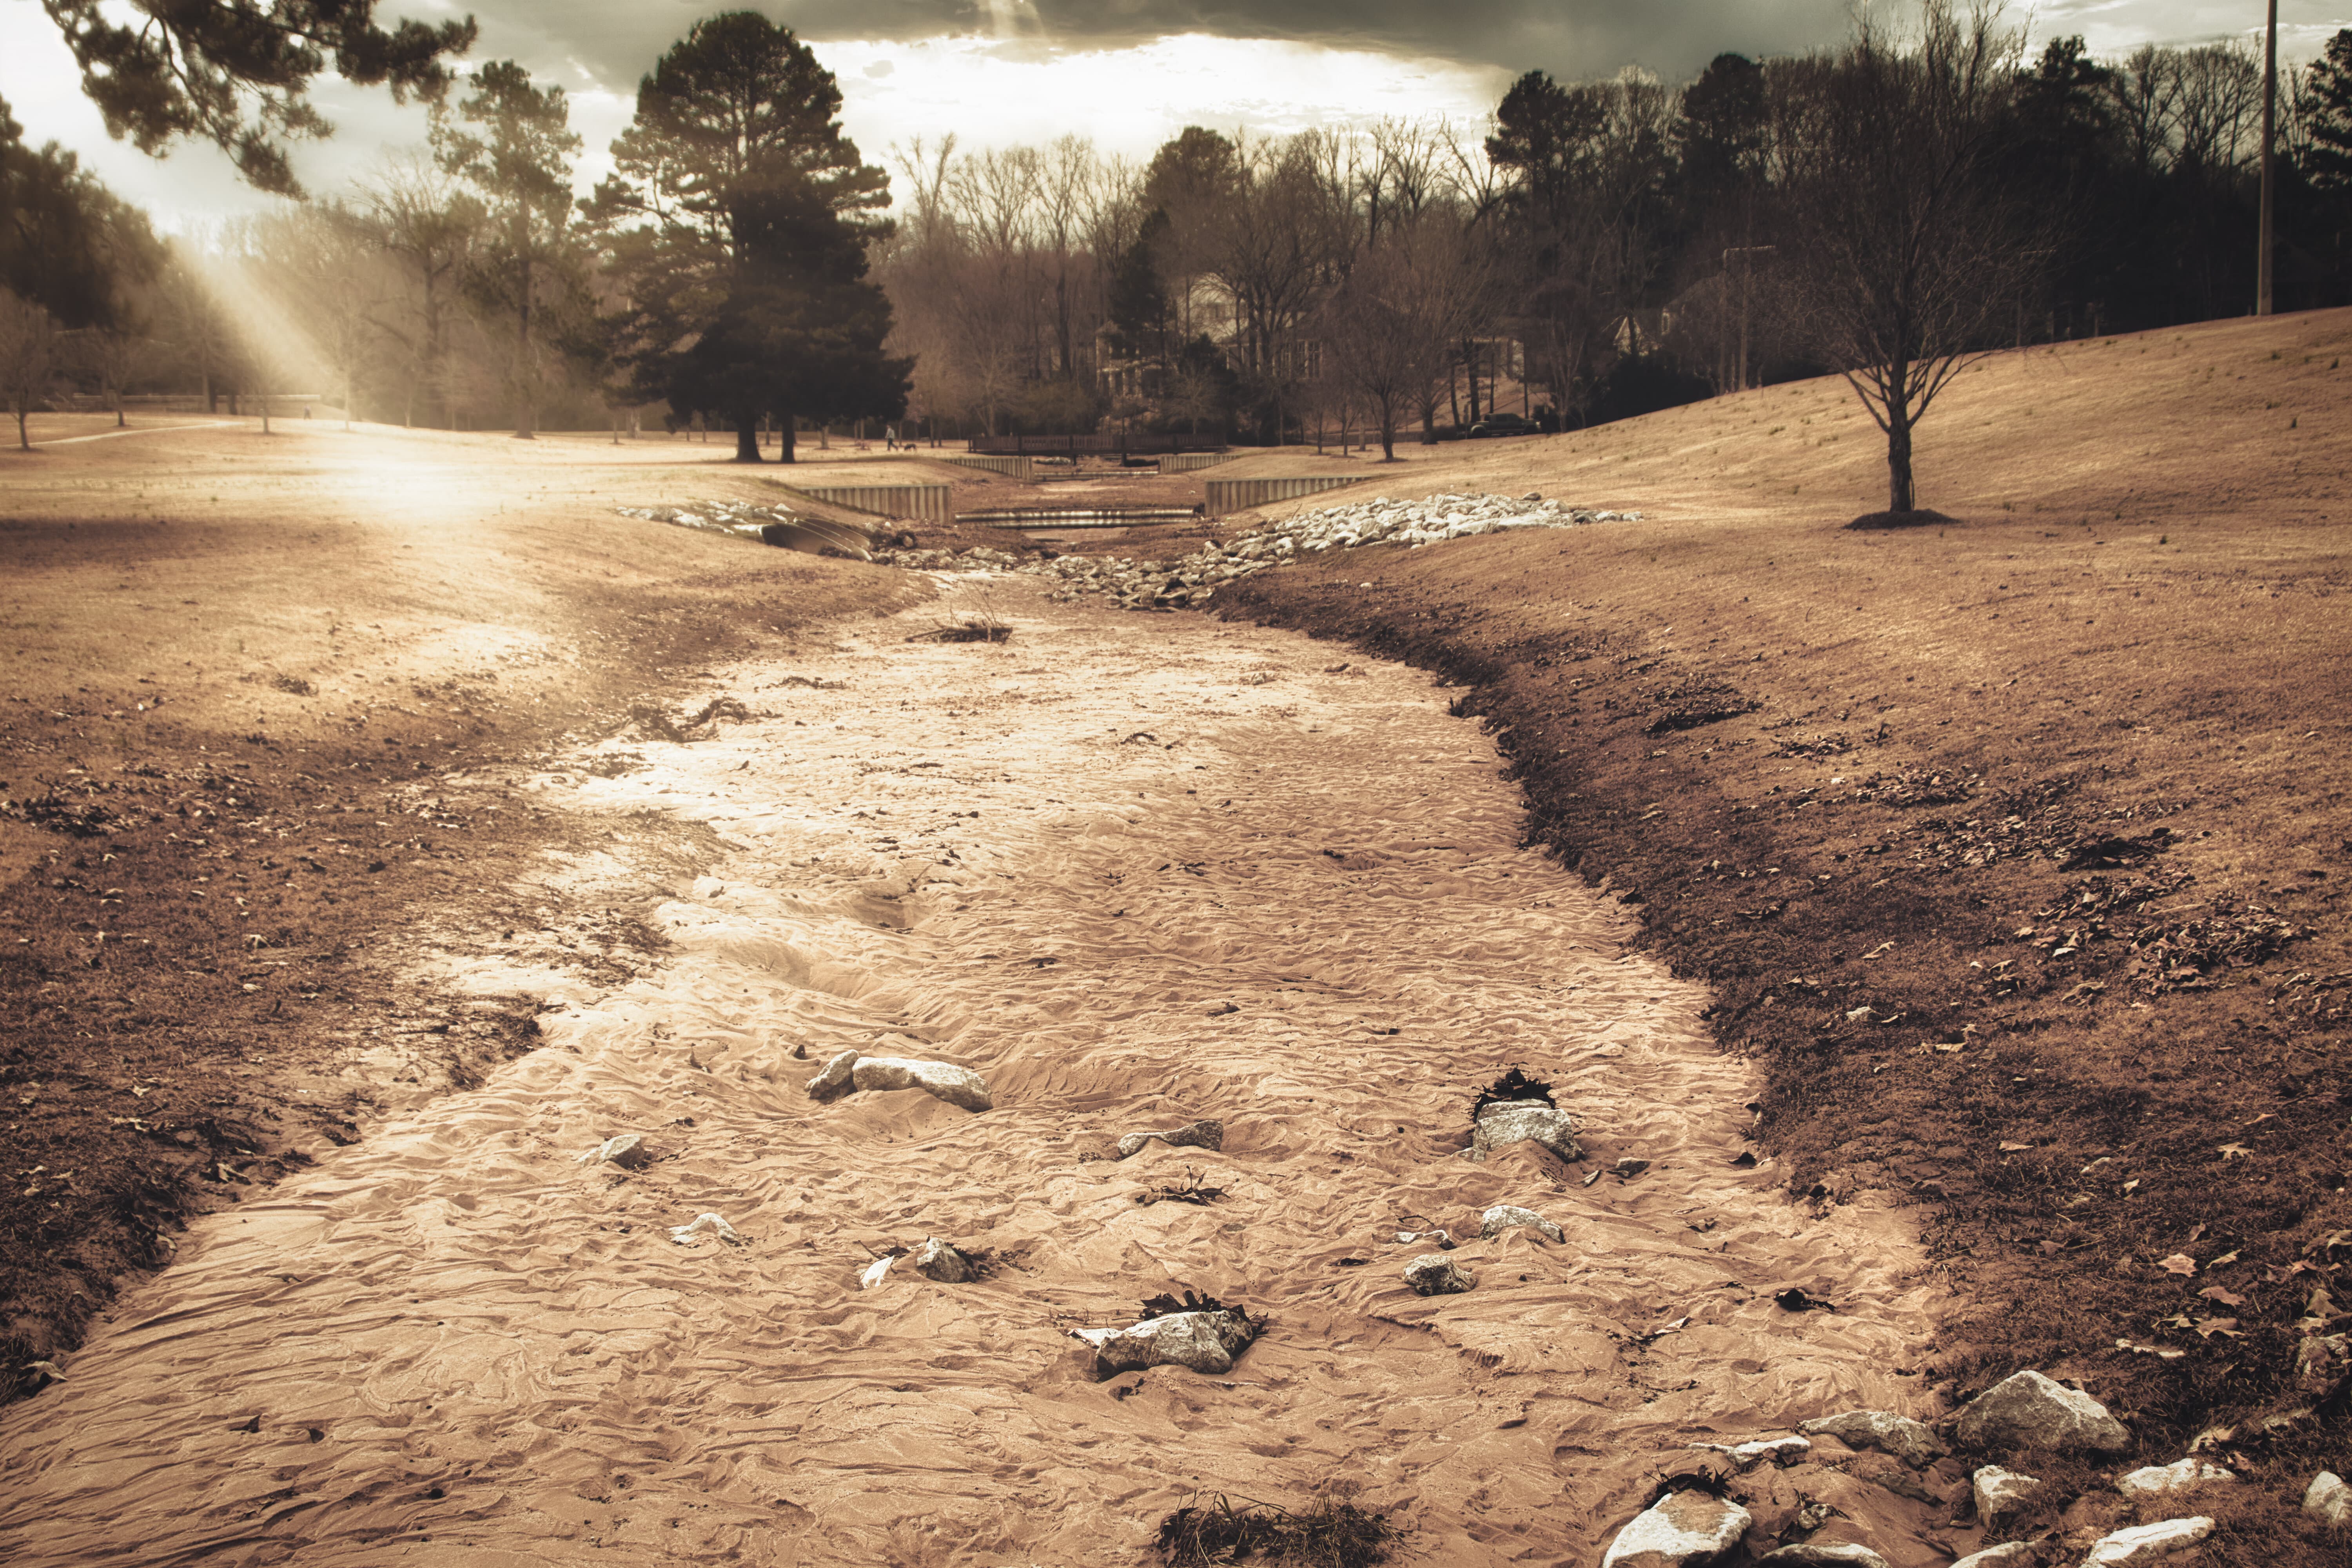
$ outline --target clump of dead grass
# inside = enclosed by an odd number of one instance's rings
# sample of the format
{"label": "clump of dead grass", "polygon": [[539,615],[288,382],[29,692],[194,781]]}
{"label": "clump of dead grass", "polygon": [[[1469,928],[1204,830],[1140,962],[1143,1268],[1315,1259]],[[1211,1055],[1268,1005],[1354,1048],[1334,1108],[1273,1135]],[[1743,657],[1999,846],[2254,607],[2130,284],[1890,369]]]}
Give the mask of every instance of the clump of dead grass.
{"label": "clump of dead grass", "polygon": [[1307,1568],[1358,1568],[1388,1562],[1391,1548],[1403,1533],[1384,1513],[1365,1510],[1354,1501],[1361,1488],[1350,1482],[1330,1482],[1320,1488],[1306,1509],[1296,1511],[1273,1504],[1223,1493],[1203,1494],[1163,1518],[1155,1543],[1163,1563],[1173,1568],[1255,1561]]}

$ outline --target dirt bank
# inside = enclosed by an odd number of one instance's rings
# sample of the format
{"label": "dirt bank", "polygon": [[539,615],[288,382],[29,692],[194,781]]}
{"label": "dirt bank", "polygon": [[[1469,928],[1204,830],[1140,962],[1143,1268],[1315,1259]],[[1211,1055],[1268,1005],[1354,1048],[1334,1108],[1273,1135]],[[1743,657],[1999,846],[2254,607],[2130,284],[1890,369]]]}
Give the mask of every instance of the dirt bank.
{"label": "dirt bank", "polygon": [[1801,1195],[1910,1205],[1956,1300],[1938,1370],[1956,1398],[2021,1365],[2080,1378],[2133,1420],[2147,1462],[2174,1459],[2199,1432],[2252,1478],[2216,1551],[2239,1563],[2318,1562],[2291,1506],[2314,1470],[2350,1460],[2335,1285],[2351,1257],[2345,1040],[2352,959],[2342,901],[2352,862],[2344,755],[2351,535],[2345,520],[2344,313],[2130,338],[1995,363],[1964,379],[1925,437],[1929,500],[1963,525],[1895,534],[1841,531],[1871,500],[1873,451],[1848,395],[1825,385],[1782,388],[1400,474],[1391,493],[1538,489],[1574,503],[1642,509],[1644,523],[1339,554],[1220,590],[1222,613],[1303,628],[1469,683],[1462,705],[1496,732],[1532,806],[1531,838],[1636,908],[1642,948],[1716,991],[1715,1036],[1769,1074],[1763,1136]]}

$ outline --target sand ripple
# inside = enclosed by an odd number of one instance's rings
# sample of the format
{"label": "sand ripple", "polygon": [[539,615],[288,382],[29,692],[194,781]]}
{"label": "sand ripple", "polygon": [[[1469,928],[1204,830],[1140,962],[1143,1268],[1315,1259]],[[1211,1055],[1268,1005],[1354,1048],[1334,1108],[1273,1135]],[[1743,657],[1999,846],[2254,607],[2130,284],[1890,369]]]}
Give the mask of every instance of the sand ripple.
{"label": "sand ripple", "polygon": [[[1360,1479],[1448,1564],[1579,1559],[1640,1503],[1650,1468],[1696,1436],[1747,1436],[1839,1407],[1919,1405],[1912,1364],[1932,1306],[1915,1248],[1885,1213],[1792,1210],[1766,1170],[1735,1170],[1752,1079],[1706,1043],[1701,991],[1622,951],[1622,914],[1517,841],[1522,817],[1490,744],[1410,670],[1353,663],[1289,635],[1021,600],[1007,646],[905,644],[935,612],[883,623],[818,666],[746,666],[730,689],[766,717],[697,746],[639,746],[649,770],[547,791],[582,812],[658,811],[708,822],[737,847],[730,863],[660,904],[669,961],[617,991],[552,990],[544,1047],[472,1090],[398,1117],[266,1197],[199,1224],[171,1270],[127,1297],[58,1385],[0,1416],[0,1558],[17,1564],[697,1563],[1075,1563],[1137,1561],[1159,1517],[1202,1486],[1293,1502],[1323,1478]],[[1141,1297],[1181,1286],[1241,1298],[1276,1321],[1224,1380],[1166,1369],[1097,1385],[1067,1326],[1118,1321]],[[1639,1179],[1593,1183],[1521,1145],[1476,1166],[1457,1158],[1475,1088],[1513,1064],[1554,1079],[1596,1163],[1648,1158]],[[913,1090],[812,1105],[800,1082],[849,1046],[965,1065],[987,1079],[998,1109],[975,1118]],[[1517,1229],[1454,1252],[1477,1289],[1424,1300],[1403,1286],[1399,1216],[1416,1213],[1473,1238],[1484,1208],[1531,1206],[1566,1227],[1565,1247]],[[939,1235],[1004,1259],[983,1283],[943,1287],[900,1269],[861,1292],[869,1251]],[[1127,1163],[1100,1159],[1120,1133],[1222,1119],[1223,1152],[1154,1145]],[[633,1175],[571,1157],[617,1132],[642,1131],[660,1159]],[[1210,1207],[1134,1199],[1190,1168],[1229,1194]],[[675,1245],[667,1231],[708,1209],[731,1221],[746,1245]],[[1794,1283],[1835,1300],[1839,1313],[1784,1314],[1769,1291]]]}

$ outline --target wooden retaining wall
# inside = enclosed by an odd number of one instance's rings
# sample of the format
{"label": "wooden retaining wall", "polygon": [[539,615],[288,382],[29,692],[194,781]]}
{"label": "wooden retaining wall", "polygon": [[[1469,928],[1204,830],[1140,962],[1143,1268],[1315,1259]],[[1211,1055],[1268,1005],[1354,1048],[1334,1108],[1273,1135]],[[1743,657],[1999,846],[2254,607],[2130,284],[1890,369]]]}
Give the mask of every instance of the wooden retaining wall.
{"label": "wooden retaining wall", "polygon": [[1203,453],[1173,454],[1160,458],[1157,465],[1161,473],[1187,472],[1205,468],[1234,460],[1234,454]]}
{"label": "wooden retaining wall", "polygon": [[1027,456],[964,454],[961,455],[942,455],[938,460],[959,466],[983,470],[1025,481],[1032,478],[1033,459]]}
{"label": "wooden retaining wall", "polygon": [[1282,500],[1296,499],[1365,481],[1361,476],[1333,476],[1326,477],[1300,477],[1205,481],[1206,510],[1209,516],[1220,516]]}
{"label": "wooden retaining wall", "polygon": [[953,521],[952,487],[943,483],[916,483],[900,485],[811,486],[778,485],[785,491],[826,504],[885,517],[942,524]]}

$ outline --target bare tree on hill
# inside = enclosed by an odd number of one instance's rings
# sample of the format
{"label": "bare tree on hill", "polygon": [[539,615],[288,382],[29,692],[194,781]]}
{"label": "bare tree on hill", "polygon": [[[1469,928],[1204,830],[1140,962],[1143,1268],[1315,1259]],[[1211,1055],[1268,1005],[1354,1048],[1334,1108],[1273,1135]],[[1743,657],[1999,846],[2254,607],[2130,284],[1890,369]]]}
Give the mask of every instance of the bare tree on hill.
{"label": "bare tree on hill", "polygon": [[1792,222],[1798,289],[1817,345],[1843,373],[1888,439],[1889,513],[1916,510],[1913,469],[1914,430],[1937,397],[1968,364],[1998,345],[1997,320],[2043,263],[2042,216],[2026,212],[1998,181],[1999,136],[2014,93],[2024,36],[2000,26],[1997,4],[1924,0],[1918,36],[1909,50],[1868,20],[1842,52],[1790,64],[1791,90],[1776,94],[1776,136]]}

